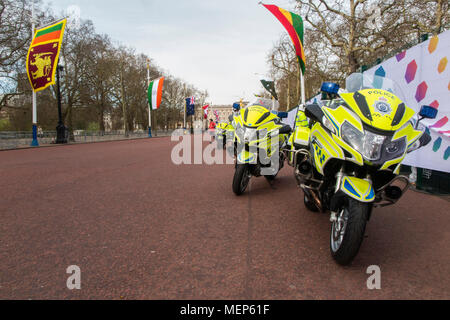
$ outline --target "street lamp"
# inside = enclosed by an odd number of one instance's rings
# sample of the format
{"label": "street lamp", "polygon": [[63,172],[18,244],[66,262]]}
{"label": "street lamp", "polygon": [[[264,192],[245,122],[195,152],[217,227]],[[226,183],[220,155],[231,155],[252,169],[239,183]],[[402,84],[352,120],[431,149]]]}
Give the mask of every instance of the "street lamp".
{"label": "street lamp", "polygon": [[63,123],[61,106],[61,102],[60,81],[60,72],[64,72],[64,67],[60,65],[58,65],[56,69],[57,85],[57,93],[56,91],[57,96],[58,118],[58,124],[56,128],[57,134],[56,144],[63,144],[67,143],[67,139],[66,134],[67,129]]}

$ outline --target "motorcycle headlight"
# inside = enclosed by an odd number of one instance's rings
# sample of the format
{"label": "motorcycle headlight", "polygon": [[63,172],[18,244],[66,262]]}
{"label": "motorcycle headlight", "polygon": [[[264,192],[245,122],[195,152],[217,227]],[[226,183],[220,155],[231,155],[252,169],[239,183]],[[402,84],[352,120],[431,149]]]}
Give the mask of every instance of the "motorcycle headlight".
{"label": "motorcycle headlight", "polygon": [[244,142],[249,142],[257,139],[257,129],[247,128],[245,128],[244,133]]}
{"label": "motorcycle headlight", "polygon": [[241,140],[243,140],[244,136],[244,130],[242,126],[238,123],[235,128],[237,129],[235,129],[235,133],[239,138]]}
{"label": "motorcycle headlight", "polygon": [[390,142],[385,145],[385,151],[384,153],[386,158],[391,159],[393,159],[399,157],[403,155],[406,149],[407,145],[406,141],[406,137],[403,137],[403,138],[393,141]]}
{"label": "motorcycle headlight", "polygon": [[325,116],[323,116],[322,123],[331,133],[336,134],[336,130],[335,128],[329,119]]}
{"label": "motorcycle headlight", "polygon": [[348,122],[345,122],[342,126],[342,135],[343,139],[355,149],[362,154],[364,158],[371,161],[378,160],[381,158],[382,150],[383,145],[386,139],[385,136],[380,135],[367,131],[365,133],[361,132]]}

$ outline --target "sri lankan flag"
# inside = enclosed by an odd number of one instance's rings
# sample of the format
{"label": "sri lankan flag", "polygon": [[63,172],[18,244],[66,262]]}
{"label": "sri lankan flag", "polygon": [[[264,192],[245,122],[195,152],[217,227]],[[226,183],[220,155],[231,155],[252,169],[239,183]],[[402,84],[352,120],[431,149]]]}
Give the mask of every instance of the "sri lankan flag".
{"label": "sri lankan flag", "polygon": [[298,15],[294,13],[285,10],[275,5],[267,5],[263,4],[281,23],[287,31],[294,45],[299,64],[304,75],[306,62],[305,57],[303,45],[303,39],[304,33],[303,22],[302,18]]}
{"label": "sri lankan flag", "polygon": [[151,82],[150,83],[148,90],[148,100],[150,109],[155,110],[159,108],[161,103],[162,97],[162,92],[164,80],[164,77],[158,79]]}
{"label": "sri lankan flag", "polygon": [[35,92],[40,91],[55,83],[55,76],[56,68],[58,63],[60,50],[66,23],[66,19],[65,19],[39,29],[36,29],[28,52],[26,65],[28,77],[32,88]]}

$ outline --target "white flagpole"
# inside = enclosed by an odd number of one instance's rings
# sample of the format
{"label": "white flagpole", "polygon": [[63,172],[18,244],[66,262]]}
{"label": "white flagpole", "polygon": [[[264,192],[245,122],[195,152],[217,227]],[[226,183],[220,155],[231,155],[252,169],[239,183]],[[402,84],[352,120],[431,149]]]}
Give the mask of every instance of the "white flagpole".
{"label": "white flagpole", "polygon": [[[31,145],[33,147],[38,147],[39,145],[37,138],[37,104],[36,93],[33,88],[32,93],[32,121],[33,139]],[[32,0],[32,14],[31,18],[32,26],[32,35],[31,39],[33,39],[35,31],[35,27],[34,8],[34,0]]]}
{"label": "white flagpole", "polygon": [[[183,130],[186,130],[186,98],[184,100],[184,123]],[[184,85],[184,96],[186,97],[186,85]]]}
{"label": "white flagpole", "polygon": [[302,104],[305,105],[306,103],[305,88],[305,84],[303,72],[300,69],[301,79],[301,94]]}
{"label": "white flagpole", "polygon": [[[148,135],[150,139],[152,137],[151,128],[151,108],[152,110],[150,103],[148,104],[149,108],[148,115],[149,119],[148,130]],[[150,85],[150,61],[151,60],[147,59],[147,82],[148,88]]]}

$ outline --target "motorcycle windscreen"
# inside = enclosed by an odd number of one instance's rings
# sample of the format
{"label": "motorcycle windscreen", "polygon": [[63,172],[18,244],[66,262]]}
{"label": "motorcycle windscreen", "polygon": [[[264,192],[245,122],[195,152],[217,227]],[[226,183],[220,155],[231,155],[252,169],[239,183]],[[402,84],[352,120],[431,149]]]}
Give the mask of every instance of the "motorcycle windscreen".
{"label": "motorcycle windscreen", "polygon": [[399,129],[403,126],[414,116],[414,112],[411,108],[407,107],[403,101],[393,94],[387,91],[378,89],[365,89],[360,91],[349,93],[344,93],[340,94],[341,97],[354,112],[360,117],[363,122],[372,127],[385,131],[395,131]]}
{"label": "motorcycle windscreen", "polygon": [[245,109],[243,118],[243,123],[248,127],[257,127],[263,124],[278,118],[267,109],[261,106],[256,105],[252,105]]}

